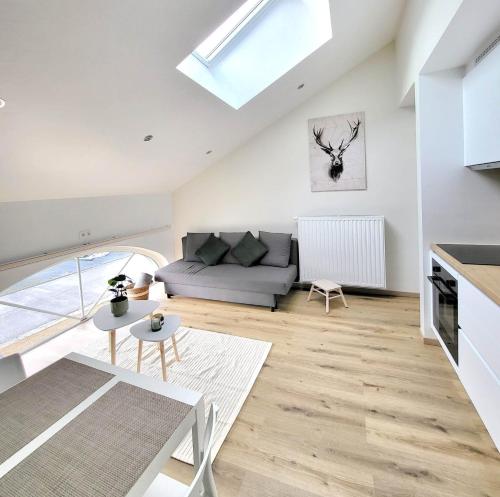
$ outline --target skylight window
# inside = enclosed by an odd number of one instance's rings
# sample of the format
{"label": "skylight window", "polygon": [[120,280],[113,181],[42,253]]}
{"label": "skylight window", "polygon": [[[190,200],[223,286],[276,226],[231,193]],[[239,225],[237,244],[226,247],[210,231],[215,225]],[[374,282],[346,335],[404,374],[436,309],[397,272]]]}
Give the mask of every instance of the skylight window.
{"label": "skylight window", "polygon": [[235,109],[239,109],[325,43],[332,38],[332,30],[330,12],[330,0],[246,0],[234,13],[177,66],[178,70]]}
{"label": "skylight window", "polygon": [[193,52],[193,55],[206,65],[208,66],[223,49],[254,19],[272,0],[248,0],[202,42]]}

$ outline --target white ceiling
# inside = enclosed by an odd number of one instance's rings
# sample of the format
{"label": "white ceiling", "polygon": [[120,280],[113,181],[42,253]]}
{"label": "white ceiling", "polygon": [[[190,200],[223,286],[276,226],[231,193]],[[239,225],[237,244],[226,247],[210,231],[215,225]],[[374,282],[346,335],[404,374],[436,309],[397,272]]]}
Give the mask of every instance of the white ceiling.
{"label": "white ceiling", "polygon": [[468,65],[472,60],[482,50],[499,34],[500,2],[496,0],[463,0],[452,21],[442,36],[423,68],[423,72],[429,73]]}
{"label": "white ceiling", "polygon": [[[239,110],[233,109],[175,69],[178,63],[241,4],[241,0],[84,0],[1,0],[0,31],[0,96],[8,103],[0,112],[0,201],[41,199],[171,191],[245,142],[251,137],[394,39],[405,0],[331,0],[333,39]],[[147,133],[155,136],[149,143],[142,140]],[[306,87],[299,91],[295,88],[303,81]]]}

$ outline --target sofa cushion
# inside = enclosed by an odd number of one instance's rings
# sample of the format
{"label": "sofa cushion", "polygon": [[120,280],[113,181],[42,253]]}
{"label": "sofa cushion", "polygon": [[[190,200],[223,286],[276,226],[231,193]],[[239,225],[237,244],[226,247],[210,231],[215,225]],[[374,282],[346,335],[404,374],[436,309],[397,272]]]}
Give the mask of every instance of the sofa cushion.
{"label": "sofa cushion", "polygon": [[187,262],[183,260],[178,260],[156,271],[155,276],[156,281],[160,281],[166,284],[180,284],[204,287],[246,291],[269,294],[286,295],[289,291],[297,275],[297,267],[291,264],[286,268],[282,268],[259,265],[247,268],[237,264],[219,264],[215,266],[207,266],[202,263]]}
{"label": "sofa cushion", "polygon": [[208,266],[216,265],[230,248],[229,245],[212,234],[208,239],[195,253],[202,261],[202,262]]}
{"label": "sofa cushion", "polygon": [[268,251],[258,264],[269,266],[282,267],[286,267],[289,265],[291,244],[291,234],[281,233],[274,233],[259,231],[259,239],[268,249]]}
{"label": "sofa cushion", "polygon": [[221,261],[221,263],[228,264],[239,264],[238,260],[231,254],[231,250],[234,249],[244,236],[246,232],[219,232],[219,238],[230,246],[230,250],[226,252],[224,256]]}
{"label": "sofa cushion", "polygon": [[196,251],[204,244],[213,233],[191,233],[187,232],[186,249],[184,256],[184,260],[188,262],[202,262],[201,258],[196,255]]}
{"label": "sofa cushion", "polygon": [[265,255],[268,250],[260,241],[256,239],[250,231],[247,231],[245,235],[231,252],[241,265],[245,267],[249,267],[255,264]]}

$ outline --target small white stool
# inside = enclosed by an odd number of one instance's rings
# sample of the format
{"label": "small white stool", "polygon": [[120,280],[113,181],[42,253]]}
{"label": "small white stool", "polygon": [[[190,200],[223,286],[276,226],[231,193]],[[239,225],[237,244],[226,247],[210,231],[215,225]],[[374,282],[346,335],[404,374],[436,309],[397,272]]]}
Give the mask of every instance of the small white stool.
{"label": "small white stool", "polygon": [[[318,293],[322,295],[326,298],[326,313],[329,314],[329,308],[330,300],[336,298],[341,298],[345,307],[348,308],[346,300],[342,291],[341,285],[329,280],[317,280],[312,282],[311,288],[308,296],[307,301],[310,301],[313,291]],[[335,295],[330,296],[330,292],[335,292]]]}

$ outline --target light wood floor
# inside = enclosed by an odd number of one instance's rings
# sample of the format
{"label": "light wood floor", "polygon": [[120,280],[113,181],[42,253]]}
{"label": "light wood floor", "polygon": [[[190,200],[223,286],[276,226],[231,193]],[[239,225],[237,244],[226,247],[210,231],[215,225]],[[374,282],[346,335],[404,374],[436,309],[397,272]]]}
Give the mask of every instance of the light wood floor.
{"label": "light wood floor", "polygon": [[[418,299],[409,297],[368,297],[348,295],[349,310],[334,300],[329,316],[325,315],[323,298],[306,303],[307,292],[296,291],[281,302],[279,312],[272,313],[262,308],[189,299],[178,297],[167,301],[167,310],[182,314],[183,325],[271,341],[273,346],[265,366],[219,454],[214,465],[220,497],[346,497],[363,496],[386,497],[500,497],[500,456],[440,347],[423,344],[418,329]],[[189,478],[191,471],[187,465],[173,461],[166,470],[182,479]]]}

